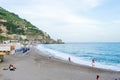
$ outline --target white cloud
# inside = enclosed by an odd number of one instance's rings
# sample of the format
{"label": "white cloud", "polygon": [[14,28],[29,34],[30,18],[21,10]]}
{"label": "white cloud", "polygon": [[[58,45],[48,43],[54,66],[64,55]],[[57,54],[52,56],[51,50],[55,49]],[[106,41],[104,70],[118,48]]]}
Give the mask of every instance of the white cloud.
{"label": "white cloud", "polygon": [[88,8],[93,8],[103,3],[103,0],[83,0],[83,7]]}
{"label": "white cloud", "polygon": [[[52,38],[56,38],[54,39],[60,38],[65,41],[93,41],[105,40],[110,39],[107,37],[115,36],[119,34],[120,34],[120,33],[116,32],[115,34],[115,32],[118,28],[117,26],[115,31],[113,28],[114,27],[110,27],[108,30],[108,27],[106,29],[106,25],[107,26],[109,26],[109,24],[104,22],[104,23],[98,19],[98,20],[81,15],[81,12],[85,10],[89,10],[88,11],[102,4],[104,0],[35,0],[27,1],[28,3],[26,4],[25,0],[24,1],[20,0],[20,5],[18,1],[14,0],[11,0],[11,5],[6,5],[6,9],[10,9],[9,10],[14,12],[21,16],[21,17],[26,19],[32,23],[36,26],[38,27],[52,36]],[[119,23],[120,21],[118,20],[116,21],[113,22],[115,23]],[[79,13],[75,13],[78,11],[80,12],[79,15],[75,15]],[[14,2],[15,1],[16,5],[12,5]],[[110,30],[114,30],[114,31],[110,31]],[[103,26],[105,25],[105,27]]]}
{"label": "white cloud", "polygon": [[111,22],[114,24],[120,24],[120,20],[115,20]]}
{"label": "white cloud", "polygon": [[[72,40],[72,36],[74,37],[74,39],[78,40],[78,38],[81,39],[87,39],[85,38],[89,35],[94,35],[94,31],[99,31],[97,27],[94,27],[95,25],[100,23],[99,21],[92,19],[86,18],[80,15],[76,15],[73,13],[74,9],[81,8],[80,10],[84,9],[81,7],[88,8],[90,4],[90,6],[96,5],[94,7],[98,5],[92,3],[96,3],[95,2],[91,0],[81,1],[83,0],[76,0],[73,2],[72,0],[70,1],[65,1],[65,4],[63,0],[60,2],[56,2],[48,1],[47,3],[43,1],[41,1],[42,3],[41,5],[37,3],[38,4],[34,4],[34,1],[32,5],[22,6],[23,5],[16,7],[18,9],[13,9],[14,11],[22,17],[30,21],[44,31],[45,31],[50,34],[53,38],[61,38],[66,41],[67,40]],[[80,5],[83,4],[84,2],[84,5]],[[71,34],[71,36],[69,36],[70,34]]]}
{"label": "white cloud", "polygon": [[[72,14],[69,10],[61,8],[53,7],[49,6],[45,6],[44,4],[44,6],[38,5],[34,6],[33,8],[33,6],[28,8],[24,8],[23,12],[22,10],[18,9],[17,9],[16,13],[17,11],[20,15],[21,13],[23,17],[24,17],[24,15],[28,15],[26,16],[25,17],[30,20],[33,20],[34,23],[36,20],[42,20],[42,22],[47,24],[48,22],[51,23],[57,22],[58,23],[60,22],[62,24],[61,22],[68,24],[99,24],[100,22],[96,20],[91,19],[83,17],[80,15],[79,16]],[[44,21],[46,22],[43,22]]]}
{"label": "white cloud", "polygon": [[[16,5],[16,9],[14,8],[14,4],[11,10],[15,12],[20,15],[20,16],[24,18],[24,17],[31,21],[32,20],[39,20],[43,19],[43,21],[46,20],[46,21],[50,20],[49,22],[51,23],[51,21],[54,22],[54,20],[56,21],[65,22],[63,23],[78,24],[97,24],[101,22],[95,20],[83,17],[79,14],[78,16],[73,13],[74,10],[80,8],[79,11],[83,10],[83,8],[88,8],[92,7],[92,8],[97,6],[97,5],[101,4],[103,0],[73,0],[75,1],[71,0],[68,1],[64,0],[60,0],[62,1],[56,0],[32,0],[28,2],[27,5],[22,4],[17,6]],[[18,3],[16,4],[20,3],[15,0],[10,1],[13,2],[11,1]],[[22,3],[27,3],[24,1],[19,1]]]}

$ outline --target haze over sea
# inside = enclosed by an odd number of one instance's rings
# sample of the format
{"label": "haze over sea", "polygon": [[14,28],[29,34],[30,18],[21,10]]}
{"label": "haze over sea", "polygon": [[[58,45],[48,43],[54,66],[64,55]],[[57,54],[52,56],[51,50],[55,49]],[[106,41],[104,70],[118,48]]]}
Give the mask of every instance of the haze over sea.
{"label": "haze over sea", "polygon": [[37,45],[37,48],[46,54],[63,60],[67,60],[68,58],[69,57],[70,57],[72,62],[84,65],[91,66],[91,62],[93,58],[95,61],[95,67],[100,68],[107,69],[111,70],[120,71],[120,43],[118,42],[103,42],[105,43],[98,42],[100,43],[73,43],[57,44],[43,44]]}

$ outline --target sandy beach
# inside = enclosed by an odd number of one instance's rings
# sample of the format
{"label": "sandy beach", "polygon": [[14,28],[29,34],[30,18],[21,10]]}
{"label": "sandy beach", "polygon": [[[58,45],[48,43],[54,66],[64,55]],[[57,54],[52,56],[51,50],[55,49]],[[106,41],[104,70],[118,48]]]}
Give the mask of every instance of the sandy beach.
{"label": "sandy beach", "polygon": [[[100,75],[101,80],[116,80],[114,79],[120,80],[120,72],[108,70],[95,68],[90,67],[77,64],[70,62],[57,59],[53,57],[49,58],[50,57],[43,54],[38,50],[34,48],[31,48],[29,54],[25,55],[20,54],[12,55],[6,55],[4,61],[5,62],[0,63],[0,80],[96,80],[96,75]],[[3,70],[4,68],[8,68],[9,66],[9,64],[13,64],[16,68],[16,70],[14,71],[7,70]]]}

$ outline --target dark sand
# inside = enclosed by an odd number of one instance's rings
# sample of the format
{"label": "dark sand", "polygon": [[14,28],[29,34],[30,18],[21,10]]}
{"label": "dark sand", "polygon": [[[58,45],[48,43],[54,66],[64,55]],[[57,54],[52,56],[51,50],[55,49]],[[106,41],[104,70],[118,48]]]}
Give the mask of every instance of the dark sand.
{"label": "dark sand", "polygon": [[[53,58],[49,58],[49,56],[44,55],[38,50],[34,48],[31,48],[30,53],[26,55],[19,54],[13,55],[6,55],[3,63],[0,63],[0,80],[96,80],[96,75],[100,75],[101,80],[115,80],[117,78],[119,80],[120,76],[120,72],[108,70],[101,69],[95,68],[90,67],[76,64],[71,62],[64,61],[51,57]],[[3,70],[3,68],[8,68],[9,64],[13,64],[16,68],[16,70],[14,71],[7,70]]]}

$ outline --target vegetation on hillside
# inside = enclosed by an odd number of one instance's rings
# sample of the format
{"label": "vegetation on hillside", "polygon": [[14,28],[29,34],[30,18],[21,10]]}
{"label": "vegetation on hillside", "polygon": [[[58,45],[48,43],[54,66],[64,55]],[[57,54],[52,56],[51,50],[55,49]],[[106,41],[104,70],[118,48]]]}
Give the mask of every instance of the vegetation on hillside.
{"label": "vegetation on hillside", "polygon": [[39,33],[40,34],[44,34],[43,31],[40,30],[29,22],[27,20],[23,19],[22,19],[17,15],[13,13],[11,13],[6,10],[2,8],[0,8],[0,19],[2,20],[6,20],[2,22],[1,20],[0,23],[1,24],[2,24],[7,27],[8,31],[8,34],[27,34],[25,33],[34,34]]}
{"label": "vegetation on hillside", "polygon": [[[31,23],[24,19],[22,19],[17,15],[6,10],[0,7],[0,34],[3,34],[3,33],[9,35],[15,34],[18,35],[26,35],[28,36],[29,34],[29,38],[34,38],[34,40],[38,40],[42,43],[56,43],[56,41],[52,39],[51,38],[48,34],[39,29],[35,26],[31,24]],[[0,38],[1,39],[9,39],[11,38],[1,35]],[[62,40],[58,40],[59,42]]]}

